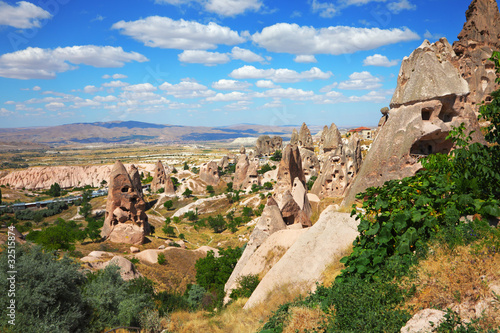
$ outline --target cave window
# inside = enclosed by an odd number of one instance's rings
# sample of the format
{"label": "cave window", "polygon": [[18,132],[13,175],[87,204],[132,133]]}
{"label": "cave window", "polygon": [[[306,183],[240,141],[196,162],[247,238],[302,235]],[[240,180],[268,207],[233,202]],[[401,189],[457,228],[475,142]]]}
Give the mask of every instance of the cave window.
{"label": "cave window", "polygon": [[430,120],[431,113],[430,110],[424,109],[422,111],[422,120],[426,121]]}
{"label": "cave window", "polygon": [[451,122],[453,117],[452,116],[451,114],[445,114],[444,117],[443,121],[446,122]]}
{"label": "cave window", "polygon": [[128,186],[124,186],[121,190],[121,192],[128,192],[129,188]]}
{"label": "cave window", "polygon": [[433,153],[433,149],[432,145],[428,145],[427,148],[427,154],[429,154],[429,155]]}

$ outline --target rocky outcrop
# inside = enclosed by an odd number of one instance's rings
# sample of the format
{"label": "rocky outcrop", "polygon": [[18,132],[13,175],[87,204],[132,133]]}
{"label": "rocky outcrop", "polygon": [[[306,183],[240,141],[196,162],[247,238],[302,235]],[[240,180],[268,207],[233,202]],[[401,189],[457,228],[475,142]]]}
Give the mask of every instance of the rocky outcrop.
{"label": "rocky outcrop", "polygon": [[310,228],[300,236],[285,254],[269,271],[261,281],[245,305],[244,309],[249,309],[266,300],[269,293],[285,285],[301,287],[306,292],[314,289],[321,276],[328,264],[332,263],[332,260],[340,260],[342,253],[354,240],[358,234],[357,229],[358,222],[347,213],[336,213],[331,205],[321,215],[315,225]]}
{"label": "rocky outcrop", "polygon": [[143,198],[143,193],[142,188],[141,177],[139,171],[136,166],[132,164],[130,167],[129,172],[130,177],[132,181],[132,183],[134,187],[137,191],[138,195],[142,198]]}
{"label": "rocky outcrop", "polygon": [[101,232],[101,236],[115,243],[126,243],[135,245],[142,244],[146,235],[149,234],[150,230],[146,213],[146,203],[139,195],[133,184],[131,179],[124,166],[119,160],[114,165],[109,182],[105,221]]}
{"label": "rocky outcrop", "polygon": [[305,177],[302,167],[302,161],[300,151],[297,146],[287,145],[283,152],[282,157],[278,169],[278,173],[277,180],[278,186],[285,187],[290,190],[292,186],[294,179],[298,177],[301,182],[305,185],[306,184]]}
{"label": "rocky outcrop", "polygon": [[241,272],[254,253],[264,242],[269,236],[278,231],[286,229],[286,225],[281,216],[280,209],[274,200],[270,198],[262,213],[262,214],[253,231],[243,253],[233,271],[225,286],[226,298],[229,298],[230,290],[234,289],[238,278]]}
{"label": "rocky outcrop", "polygon": [[292,132],[290,141],[290,145],[298,145],[299,143],[299,135],[296,129],[294,128]]}
{"label": "rocky outcrop", "polygon": [[314,151],[314,143],[310,131],[305,123],[303,123],[300,129],[298,136],[298,146],[309,150]]}
{"label": "rocky outcrop", "polygon": [[414,175],[421,167],[419,161],[420,157],[435,153],[447,153],[453,148],[453,142],[445,139],[452,127],[464,123],[468,132],[474,130],[473,141],[483,141],[473,107],[467,100],[469,89],[467,83],[461,76],[457,68],[453,66],[452,62],[456,55],[446,39],[443,38],[431,45],[427,40],[407,58],[403,60],[395,93],[392,99],[388,119],[380,130],[367,155],[356,178],[348,190],[343,205],[350,205],[354,200],[356,194],[372,186],[380,186],[386,181]]}
{"label": "rocky outcrop", "polygon": [[310,192],[321,198],[330,197],[342,197],[348,187],[354,180],[362,163],[361,147],[359,138],[355,133],[345,140],[345,143],[338,146],[337,149],[326,154],[326,158],[323,163],[321,171]]}
{"label": "rocky outcrop", "polygon": [[223,171],[227,170],[227,169],[229,166],[229,157],[227,156],[225,156],[220,159],[218,163],[218,167]]}
{"label": "rocky outcrop", "polygon": [[267,156],[271,155],[277,150],[282,150],[283,140],[281,137],[277,136],[271,137],[267,135],[261,135],[263,136],[259,136],[256,143],[256,147],[255,152],[256,156],[263,156],[263,155]]}
{"label": "rocky outcrop", "polygon": [[218,185],[220,178],[218,170],[218,164],[214,161],[210,161],[212,162],[205,163],[201,165],[199,175],[200,179],[209,185],[213,185],[214,186]]}
{"label": "rocky outcrop", "polygon": [[158,160],[155,167],[153,179],[151,185],[151,190],[153,193],[156,192],[162,188],[164,189],[164,193],[170,195],[175,194],[175,191],[173,183],[170,177],[167,173],[164,166],[160,160]]}
{"label": "rocky outcrop", "polygon": [[406,324],[400,331],[402,333],[420,333],[433,332],[441,323],[445,321],[445,312],[435,309],[424,309],[417,312]]}
{"label": "rocky outcrop", "polygon": [[496,75],[493,62],[487,59],[491,57],[493,50],[500,50],[500,14],[496,0],[473,0],[466,12],[466,22],[463,27],[463,29],[458,36],[458,41],[453,43],[453,48],[457,56],[453,61],[461,74],[462,78],[466,80],[469,85],[470,93],[467,97],[467,102],[475,106],[474,111],[478,113],[478,106],[482,101],[489,100],[489,95],[499,87],[495,83]]}
{"label": "rocky outcrop", "polygon": [[240,189],[242,185],[245,181],[247,177],[247,175],[248,169],[250,165],[248,157],[246,154],[241,154],[238,158],[236,164],[233,182],[233,187],[236,189]]}
{"label": "rocky outcrop", "polygon": [[[0,185],[4,185],[8,184],[12,188],[19,189],[23,188],[31,190],[36,190],[49,189],[54,183],[58,183],[62,188],[82,187],[88,185],[95,187],[99,187],[103,180],[108,180],[113,167],[112,165],[98,165],[94,166],[68,166],[34,167],[23,170],[12,171],[0,179]],[[141,164],[140,169],[147,171],[152,170],[152,165],[148,164]]]}
{"label": "rocky outcrop", "polygon": [[306,180],[308,180],[312,177],[315,176],[317,177],[319,173],[320,169],[320,163],[318,157],[312,151],[307,149],[301,148],[299,151],[301,156],[302,164],[302,169],[304,173]]}
{"label": "rocky outcrop", "polygon": [[331,151],[335,150],[340,146],[342,142],[342,138],[340,133],[336,125],[333,122],[330,127],[325,126],[322,132],[320,143],[320,153],[327,153]]}

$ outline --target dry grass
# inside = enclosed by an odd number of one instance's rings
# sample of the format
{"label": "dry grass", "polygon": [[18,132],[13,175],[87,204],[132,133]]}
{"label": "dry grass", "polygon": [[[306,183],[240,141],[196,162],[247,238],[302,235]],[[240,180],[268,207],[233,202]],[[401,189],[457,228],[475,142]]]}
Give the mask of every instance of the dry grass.
{"label": "dry grass", "polygon": [[343,257],[348,256],[352,253],[353,249],[352,245],[351,245],[339,253],[333,258],[330,264],[328,264],[321,276],[320,281],[322,284],[328,287],[334,283],[336,277],[340,274],[342,270],[345,266],[340,261]]}
{"label": "dry grass", "polygon": [[318,308],[298,307],[294,307],[290,309],[291,316],[289,320],[284,328],[283,333],[295,333],[316,332],[318,328],[323,322],[327,321],[327,316],[323,311]]}
{"label": "dry grass", "polygon": [[266,255],[265,260],[265,266],[263,270],[260,275],[260,280],[264,279],[263,278],[267,273],[283,256],[286,252],[287,250],[285,247],[281,246],[277,246],[272,249],[270,249]]}
{"label": "dry grass", "polygon": [[268,296],[267,300],[250,309],[242,309],[248,299],[239,299],[215,315],[211,315],[205,311],[189,312],[184,311],[172,313],[168,324],[166,328],[169,332],[190,333],[194,332],[221,333],[253,333],[259,331],[272,313],[282,304],[293,300],[304,293],[290,285],[280,287]]}
{"label": "dry grass", "polygon": [[452,254],[441,247],[437,247],[430,257],[418,264],[416,281],[410,281],[416,285],[417,291],[414,297],[406,304],[409,308],[413,307],[413,312],[426,308],[438,308],[443,309],[450,308],[460,314],[463,319],[473,319],[482,317],[481,324],[485,329],[491,325],[497,328],[500,324],[500,303],[494,301],[493,294],[490,288],[495,285],[500,287],[500,253],[489,253],[484,249],[478,253],[474,253],[471,247],[459,247]]}

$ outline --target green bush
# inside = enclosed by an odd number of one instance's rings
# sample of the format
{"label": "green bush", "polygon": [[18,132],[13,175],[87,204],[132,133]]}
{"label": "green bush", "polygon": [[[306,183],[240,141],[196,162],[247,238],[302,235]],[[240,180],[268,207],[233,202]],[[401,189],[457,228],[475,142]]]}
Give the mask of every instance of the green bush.
{"label": "green bush", "polygon": [[263,165],[258,171],[257,170],[258,174],[263,174],[267,172],[272,170],[271,166],[268,164]]}
{"label": "green bush", "polygon": [[256,274],[251,274],[238,278],[237,282],[239,287],[233,290],[230,295],[231,299],[235,300],[239,298],[249,298],[258,285],[260,281],[259,280],[259,276]]}
{"label": "green bush", "polygon": [[222,233],[225,229],[226,231],[227,226],[226,222],[221,214],[218,214],[218,215],[214,217],[210,216],[207,218],[207,222],[210,227],[216,233]]}
{"label": "green bush", "polygon": [[164,207],[168,210],[170,210],[173,206],[173,201],[171,200],[169,200],[164,203]]}
{"label": "green bush", "polygon": [[164,252],[163,254],[162,252],[158,254],[157,259],[159,265],[164,265],[168,262],[167,261],[165,257]]}
{"label": "green bush", "polygon": [[4,249],[0,255],[0,287],[2,291],[0,295],[0,331],[7,332],[41,333],[64,332],[87,332],[87,326],[90,313],[81,294],[81,289],[85,282],[85,277],[80,270],[80,266],[67,257],[60,258],[52,253],[43,251],[40,246],[23,245],[17,244],[15,251],[16,261],[15,288],[15,326],[9,325],[8,308],[11,297],[9,295],[10,284],[8,278],[12,275],[7,273],[10,269],[8,265],[10,250]]}
{"label": "green bush", "polygon": [[31,232],[25,238],[38,244],[39,244],[47,250],[74,250],[74,243],[78,240],[83,240],[85,236],[84,232],[80,229],[81,225],[77,225],[75,221],[69,221],[67,222],[62,219],[58,219],[54,226],[48,227],[41,231]]}
{"label": "green bush", "polygon": [[270,158],[270,160],[275,161],[281,161],[282,157],[282,153],[281,150],[276,150]]}

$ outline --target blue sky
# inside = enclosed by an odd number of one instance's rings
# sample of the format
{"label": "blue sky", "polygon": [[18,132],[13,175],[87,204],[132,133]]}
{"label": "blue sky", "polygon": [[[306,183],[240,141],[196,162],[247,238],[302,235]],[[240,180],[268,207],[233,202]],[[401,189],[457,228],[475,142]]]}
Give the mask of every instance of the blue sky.
{"label": "blue sky", "polygon": [[46,126],[83,122],[130,120],[179,125],[218,126],[245,123],[268,125],[296,125],[304,122],[315,125],[335,123],[339,126],[375,126],[380,118],[380,108],[388,105],[395,87],[401,61],[427,38],[432,42],[444,36],[452,43],[462,29],[470,0],[313,0],[306,1],[249,0],[40,0],[36,1],[0,1],[0,128]]}

